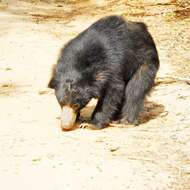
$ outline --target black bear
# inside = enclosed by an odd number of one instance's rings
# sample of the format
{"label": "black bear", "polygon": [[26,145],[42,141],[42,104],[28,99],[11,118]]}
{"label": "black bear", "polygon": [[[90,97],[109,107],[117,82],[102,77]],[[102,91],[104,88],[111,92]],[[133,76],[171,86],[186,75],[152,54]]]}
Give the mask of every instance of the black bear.
{"label": "black bear", "polygon": [[[56,65],[54,69],[52,78],[49,83],[49,87],[55,89],[55,94],[59,103],[62,108],[66,106],[72,109],[74,114],[77,115],[84,106],[93,98],[98,98],[98,103],[92,115],[91,123],[95,128],[100,129],[104,128],[112,121],[116,119],[120,119],[120,121],[136,124],[139,113],[142,110],[145,97],[154,85],[154,81],[159,65],[159,60],[157,51],[153,40],[144,23],[125,21],[121,16],[108,16],[99,20],[92,25],[66,44],[61,51]],[[67,126],[63,124],[63,128],[69,128],[72,126]],[[77,117],[74,117],[72,124]]]}

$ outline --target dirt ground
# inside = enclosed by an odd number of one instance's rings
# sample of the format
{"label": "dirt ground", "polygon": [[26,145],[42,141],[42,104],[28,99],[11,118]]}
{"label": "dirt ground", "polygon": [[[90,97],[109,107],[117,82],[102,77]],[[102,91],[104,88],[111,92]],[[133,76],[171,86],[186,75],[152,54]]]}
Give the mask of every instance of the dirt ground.
{"label": "dirt ground", "polygon": [[[0,1],[0,141],[0,189],[7,190],[17,189],[24,190],[107,190],[190,190],[190,74],[190,22],[188,5],[180,4],[177,8],[176,1],[154,1],[114,1],[84,1],[80,3],[76,1],[67,1],[63,4],[59,1],[51,1],[51,3],[36,1],[31,2],[9,1]],[[155,40],[159,53],[161,66],[157,78],[155,87],[145,104],[145,109],[140,118],[140,126],[112,126],[103,130],[95,131],[88,129],[78,129],[68,132],[62,132],[60,128],[60,110],[52,90],[47,88],[52,66],[56,61],[60,49],[67,41],[75,36],[100,17],[111,14],[123,15],[126,19],[146,22]]]}

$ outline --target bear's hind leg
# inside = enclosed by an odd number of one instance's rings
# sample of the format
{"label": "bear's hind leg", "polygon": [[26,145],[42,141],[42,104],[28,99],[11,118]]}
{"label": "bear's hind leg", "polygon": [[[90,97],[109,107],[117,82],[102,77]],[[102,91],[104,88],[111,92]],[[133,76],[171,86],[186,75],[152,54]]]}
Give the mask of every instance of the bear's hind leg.
{"label": "bear's hind leg", "polygon": [[144,65],[141,65],[128,82],[125,89],[125,97],[124,104],[122,108],[121,115],[121,123],[125,123],[127,122],[133,124],[138,124],[137,120],[138,118],[139,112],[143,109],[144,101],[145,97],[149,91],[150,91],[154,84],[154,81],[157,71],[158,68],[154,65],[142,64]]}

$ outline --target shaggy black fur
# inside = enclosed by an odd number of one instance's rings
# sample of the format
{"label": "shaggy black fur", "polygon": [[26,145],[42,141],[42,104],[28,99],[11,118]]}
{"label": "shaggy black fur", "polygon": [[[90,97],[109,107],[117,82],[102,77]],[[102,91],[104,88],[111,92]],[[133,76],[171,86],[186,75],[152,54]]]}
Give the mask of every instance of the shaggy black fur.
{"label": "shaggy black fur", "polygon": [[136,123],[139,113],[142,109],[145,97],[154,84],[154,80],[159,66],[159,61],[157,51],[153,40],[144,23],[132,22],[126,22],[122,17],[116,16],[108,16],[97,21],[71,41],[67,43],[61,51],[59,59],[54,71],[53,76],[49,84],[49,87],[55,89],[55,92],[57,99],[61,106],[68,104],[74,108],[78,112],[88,103],[91,98],[98,98],[99,100],[92,117],[92,124],[96,125],[97,128],[103,128],[107,126],[109,122],[121,116],[123,122]]}

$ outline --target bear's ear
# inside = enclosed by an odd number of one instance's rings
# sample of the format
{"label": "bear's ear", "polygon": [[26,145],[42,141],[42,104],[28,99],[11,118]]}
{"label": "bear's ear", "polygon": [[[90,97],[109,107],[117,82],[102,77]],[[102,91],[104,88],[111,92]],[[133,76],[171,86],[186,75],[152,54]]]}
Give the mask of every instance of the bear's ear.
{"label": "bear's ear", "polygon": [[57,82],[54,77],[55,77],[56,65],[53,65],[52,68],[52,75],[51,79],[48,84],[48,88],[50,88],[55,89],[55,88],[57,84]]}
{"label": "bear's ear", "polygon": [[51,79],[48,84],[48,88],[50,88],[55,89],[57,84],[56,80],[53,78],[55,77],[51,78]]}

